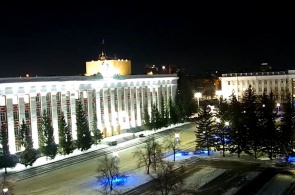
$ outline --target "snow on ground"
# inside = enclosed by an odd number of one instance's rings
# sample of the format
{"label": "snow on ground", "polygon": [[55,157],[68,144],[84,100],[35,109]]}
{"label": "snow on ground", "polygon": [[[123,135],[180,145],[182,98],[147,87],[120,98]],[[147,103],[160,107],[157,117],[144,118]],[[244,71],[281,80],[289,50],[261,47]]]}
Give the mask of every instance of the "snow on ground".
{"label": "snow on ground", "polygon": [[[185,184],[189,187],[195,187],[199,188],[215,178],[226,171],[225,169],[218,169],[207,167],[205,167],[191,176],[185,179]],[[127,179],[124,185],[116,186],[116,190],[120,192],[125,192],[134,188],[149,181],[151,177],[145,173],[145,168],[140,168],[126,173]],[[86,194],[90,195],[95,194],[99,194],[102,186],[98,183],[96,178],[90,178],[89,180],[82,183],[82,181],[80,186],[73,187],[67,191],[62,191],[59,193],[60,195],[67,194]],[[102,148],[109,147],[108,145],[104,144],[100,144],[96,146],[92,146],[89,150],[82,152],[76,149],[72,154],[65,156],[58,154],[53,160],[49,160],[44,157],[38,158],[32,167],[40,166],[47,163],[56,161],[83,153],[88,152]],[[207,154],[199,155],[195,155],[191,152],[185,155],[178,154],[175,156],[176,162],[189,162],[189,159],[204,158],[208,158]],[[23,165],[18,163],[16,167],[7,169],[8,172],[15,172],[31,168],[31,166],[26,167]],[[156,131],[157,132],[184,125],[185,124],[180,124],[161,129]],[[238,190],[238,188],[233,188],[224,194],[229,195]],[[220,153],[216,152],[209,158],[220,158]],[[249,173],[248,179],[250,180],[256,176],[255,173]],[[155,133],[154,131],[144,131],[145,136]],[[174,156],[172,155],[166,157],[166,161],[167,160],[173,161]],[[139,132],[134,134],[136,137],[143,132]],[[127,135],[122,134],[117,137],[123,137]],[[124,142],[118,144],[118,146],[126,144]],[[105,138],[105,140],[108,139],[112,140],[114,138],[110,137],[109,138]],[[4,172],[4,169],[0,170],[0,174]]]}
{"label": "snow on ground", "polygon": [[226,169],[219,169],[208,167],[204,167],[206,168],[203,168],[199,171],[195,173],[187,178],[185,178],[185,180],[184,184],[185,184],[184,188],[187,189],[193,189],[197,190],[198,189],[215,178],[220,175],[226,171]]}

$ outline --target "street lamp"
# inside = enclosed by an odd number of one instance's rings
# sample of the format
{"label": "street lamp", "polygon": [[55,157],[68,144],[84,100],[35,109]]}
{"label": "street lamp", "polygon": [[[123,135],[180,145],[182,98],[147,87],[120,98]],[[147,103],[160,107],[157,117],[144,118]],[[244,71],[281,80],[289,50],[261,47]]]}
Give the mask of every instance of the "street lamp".
{"label": "street lamp", "polygon": [[113,158],[115,165],[118,165],[119,161],[119,158],[118,153],[119,152],[115,151],[113,153]]}
{"label": "street lamp", "polygon": [[202,96],[202,93],[198,92],[196,92],[194,96],[195,96],[196,99],[197,97],[198,105],[198,110],[199,108],[199,100]]}
{"label": "street lamp", "polygon": [[280,103],[277,103],[277,109],[279,115]]}
{"label": "street lamp", "polygon": [[8,188],[3,188],[3,194],[6,195],[7,191],[8,193]]}

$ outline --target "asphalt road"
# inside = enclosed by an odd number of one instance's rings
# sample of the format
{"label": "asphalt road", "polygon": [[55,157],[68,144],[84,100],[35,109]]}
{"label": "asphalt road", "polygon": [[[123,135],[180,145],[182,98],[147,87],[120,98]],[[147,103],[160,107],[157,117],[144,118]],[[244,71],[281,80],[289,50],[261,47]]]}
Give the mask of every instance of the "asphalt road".
{"label": "asphalt road", "polygon": [[[95,188],[97,181],[96,177],[97,175],[96,169],[98,162],[101,157],[92,159],[88,160],[69,166],[54,170],[45,174],[38,175],[28,179],[22,180],[15,182],[14,190],[13,191],[15,195],[28,195],[26,194],[35,195],[33,194],[40,195],[58,195],[79,194],[98,194],[93,189]],[[180,136],[182,147],[189,148],[194,148],[195,140],[194,129],[195,131],[195,125],[195,124],[177,127],[174,131],[180,132]],[[121,171],[126,172],[132,170],[136,168],[136,161],[133,156],[133,152],[135,147],[119,151],[120,164],[119,165]]]}

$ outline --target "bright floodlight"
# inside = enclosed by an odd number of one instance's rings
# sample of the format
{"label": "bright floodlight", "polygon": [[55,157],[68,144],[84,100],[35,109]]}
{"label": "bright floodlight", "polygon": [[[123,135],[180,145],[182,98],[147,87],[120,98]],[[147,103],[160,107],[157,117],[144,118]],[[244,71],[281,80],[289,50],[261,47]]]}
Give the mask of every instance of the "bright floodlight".
{"label": "bright floodlight", "polygon": [[220,118],[217,118],[216,121],[218,123],[222,122],[221,121]]}
{"label": "bright floodlight", "polygon": [[229,122],[225,122],[225,125],[228,126],[229,126]]}
{"label": "bright floodlight", "polygon": [[5,193],[8,192],[8,188],[3,188],[3,192]]}
{"label": "bright floodlight", "polygon": [[175,138],[179,138],[179,133],[175,133]]}
{"label": "bright floodlight", "polygon": [[280,107],[280,103],[277,103],[277,107]]}
{"label": "bright floodlight", "polygon": [[195,98],[201,98],[202,97],[202,93],[198,92],[197,92],[194,94]]}

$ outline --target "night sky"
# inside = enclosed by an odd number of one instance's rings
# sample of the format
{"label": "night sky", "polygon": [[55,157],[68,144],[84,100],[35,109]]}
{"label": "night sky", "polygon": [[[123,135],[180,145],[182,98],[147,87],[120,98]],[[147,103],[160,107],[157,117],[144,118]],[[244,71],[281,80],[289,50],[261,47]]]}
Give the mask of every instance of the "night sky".
{"label": "night sky", "polygon": [[96,60],[104,47],[108,56],[132,60],[132,74],[143,74],[145,65],[163,65],[172,64],[180,68],[184,68],[187,73],[196,74],[206,71],[218,71],[223,72],[258,69],[261,63],[268,63],[275,69],[295,69],[294,10],[292,4],[273,3],[257,4],[257,1],[224,1],[192,1],[188,4],[180,1],[173,3],[169,2],[147,3],[141,1],[133,3],[88,3],[81,1],[83,3],[55,3],[51,1],[36,3],[38,1],[26,1],[22,3],[15,2],[9,3],[0,3],[0,77],[10,77],[23,76],[28,72],[31,76],[54,75],[77,75],[85,73],[85,61]]}

